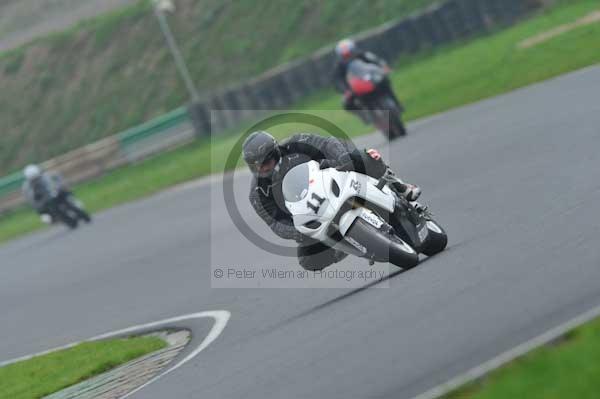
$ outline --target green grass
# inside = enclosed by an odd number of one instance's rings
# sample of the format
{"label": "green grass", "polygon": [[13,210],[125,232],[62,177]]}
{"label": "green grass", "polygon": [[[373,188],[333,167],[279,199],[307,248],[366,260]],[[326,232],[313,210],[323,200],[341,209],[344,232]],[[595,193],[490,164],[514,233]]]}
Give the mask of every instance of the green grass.
{"label": "green grass", "polygon": [[[188,95],[179,77],[150,6],[150,0],[140,0],[134,4],[81,23],[73,28],[38,39],[21,48],[0,55],[0,119],[3,128],[0,137],[0,175],[5,175],[28,163],[42,161],[139,124],[188,102]],[[363,0],[349,3],[345,0],[277,0],[232,1],[212,0],[176,0],[177,11],[168,18],[195,82],[204,94],[255,76],[277,65],[305,55],[348,34],[360,31],[403,16],[435,0]]]}
{"label": "green grass", "polygon": [[[600,62],[600,24],[581,27],[530,49],[523,50],[516,47],[519,41],[562,24],[570,22],[600,7],[596,0],[563,1],[561,5],[516,26],[467,43],[453,45],[434,52],[423,53],[400,60],[392,77],[394,85],[407,108],[407,119],[413,119],[429,115],[472,102]],[[205,140],[153,158],[131,167],[119,169],[101,178],[77,187],[77,193],[93,212],[151,194],[173,185],[223,169],[225,158],[240,134],[232,132],[216,137],[211,143]],[[35,216],[22,209],[0,219],[0,242],[41,227]],[[298,104],[298,108],[309,110],[339,110],[340,96],[330,91],[324,91]],[[351,115],[338,111],[330,115],[330,119],[353,136],[366,133],[373,129],[363,125]],[[288,135],[295,130],[316,131],[309,126],[287,125],[273,131],[279,138]]]}
{"label": "green grass", "polygon": [[83,343],[74,347],[16,363],[0,368],[0,399],[37,399],[45,396],[107,371],[131,360],[166,347],[166,342],[156,337],[134,337],[136,338],[116,339]]}
{"label": "green grass", "polygon": [[514,361],[496,370],[479,380],[468,384],[444,397],[444,399],[501,399],[512,398],[545,399],[573,398],[582,399],[596,399],[600,390],[600,324],[600,320],[595,320],[571,332],[554,344],[541,347]]}

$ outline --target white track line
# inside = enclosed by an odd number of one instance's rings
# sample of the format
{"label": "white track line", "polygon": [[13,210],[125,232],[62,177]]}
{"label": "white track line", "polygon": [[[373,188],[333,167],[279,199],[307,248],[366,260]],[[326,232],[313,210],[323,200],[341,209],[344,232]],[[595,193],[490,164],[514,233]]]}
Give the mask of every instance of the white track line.
{"label": "white track line", "polygon": [[491,371],[526,353],[555,339],[569,331],[599,316],[600,316],[600,305],[556,327],[549,330],[544,333],[509,350],[483,363],[462,374],[455,377],[423,393],[412,398],[415,399],[432,399],[437,398],[469,382],[481,377]]}
{"label": "white track line", "polygon": [[68,344],[63,346],[42,352],[13,359],[6,361],[0,363],[0,367],[46,354],[73,347],[83,342],[87,342],[110,338],[116,336],[157,327],[167,324],[188,320],[204,318],[213,318],[215,321],[211,329],[208,334],[198,346],[184,358],[177,363],[121,398],[122,399],[129,396],[173,371],[177,369],[195,357],[202,351],[208,347],[223,331],[231,315],[229,311],[223,310],[214,310],[185,315],[140,325],[133,326],[123,329],[102,334],[86,340]]}
{"label": "white track line", "polygon": [[230,317],[230,312],[226,311],[209,311],[167,320],[162,322],[166,323],[175,322],[190,319],[206,317],[211,317],[215,319],[215,323],[209,333],[197,348],[176,364],[132,391],[131,391],[119,399],[123,399],[130,396],[145,387],[180,367],[184,364],[191,360],[212,343],[221,333],[224,329]]}

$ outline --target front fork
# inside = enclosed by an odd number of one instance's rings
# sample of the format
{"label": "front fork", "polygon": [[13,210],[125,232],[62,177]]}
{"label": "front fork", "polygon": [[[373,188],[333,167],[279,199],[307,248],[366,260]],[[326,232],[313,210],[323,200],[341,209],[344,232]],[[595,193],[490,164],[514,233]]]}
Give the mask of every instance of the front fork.
{"label": "front fork", "polygon": [[376,186],[381,191],[386,184],[393,194],[395,199],[394,210],[389,216],[386,221],[394,230],[397,235],[410,244],[418,251],[426,237],[422,237],[421,231],[426,228],[427,220],[430,220],[432,216],[427,207],[415,202],[415,204],[408,201],[397,189],[395,182],[405,184],[388,169],[385,174],[381,177]]}

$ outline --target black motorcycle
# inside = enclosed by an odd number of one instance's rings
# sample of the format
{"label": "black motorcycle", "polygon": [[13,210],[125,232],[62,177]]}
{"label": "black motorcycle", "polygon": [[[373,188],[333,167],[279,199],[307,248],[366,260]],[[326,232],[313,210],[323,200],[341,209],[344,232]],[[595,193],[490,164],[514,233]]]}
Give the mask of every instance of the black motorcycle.
{"label": "black motorcycle", "polygon": [[55,223],[60,222],[72,229],[76,229],[81,221],[88,223],[92,221],[91,216],[85,210],[82,203],[75,198],[69,191],[57,191],[50,194],[43,208],[45,213],[50,217],[50,220],[44,220],[50,223]]}
{"label": "black motorcycle", "polygon": [[366,119],[375,126],[391,140],[401,136],[406,135],[406,129],[402,120],[403,107],[394,94],[388,76],[389,71],[388,69],[375,64],[365,62],[359,59],[351,60],[348,66],[346,77],[347,82],[353,94],[358,100],[366,112]]}

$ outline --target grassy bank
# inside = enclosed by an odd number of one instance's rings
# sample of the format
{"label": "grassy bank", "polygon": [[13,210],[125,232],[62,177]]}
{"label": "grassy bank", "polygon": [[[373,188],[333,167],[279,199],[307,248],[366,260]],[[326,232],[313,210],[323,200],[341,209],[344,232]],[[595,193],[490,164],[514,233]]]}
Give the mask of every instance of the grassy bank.
{"label": "grassy bank", "polygon": [[[150,0],[140,0],[135,4],[82,23],[74,28],[35,41],[28,45],[0,55],[0,119],[3,131],[0,135],[0,175],[4,175],[26,163],[45,160],[141,123],[187,103],[188,95],[179,77],[150,6]],[[348,34],[363,30],[404,15],[433,2],[433,0],[379,0],[348,2],[344,0],[270,1],[176,0],[177,10],[167,16],[195,82],[205,95],[216,89],[257,75],[274,66],[307,54]]]}
{"label": "grassy bank", "polygon": [[[600,24],[583,26],[528,49],[519,49],[518,45],[521,41],[565,23],[571,22],[600,8],[597,1],[565,1],[559,6],[507,30],[462,45],[454,45],[433,53],[425,53],[399,61],[393,76],[393,83],[406,105],[408,119],[413,119],[442,111],[562,74],[582,67],[600,62]],[[238,136],[234,134],[214,139],[212,143],[200,141],[186,147],[161,155],[132,167],[115,171],[97,180],[77,187],[77,192],[93,212],[148,195],[178,183],[205,175],[223,167],[225,156]],[[35,216],[22,210],[0,219],[0,242],[41,227]],[[314,110],[339,109],[340,97],[329,90],[300,103],[298,108]],[[337,112],[331,117],[333,121],[352,135],[364,134],[372,130],[348,114]],[[293,126],[286,126],[274,132],[279,136],[284,136],[293,131]]]}
{"label": "grassy bank", "polygon": [[596,320],[569,333],[554,343],[540,348],[494,371],[485,377],[445,396],[444,399],[494,399],[517,398],[538,399],[561,398],[595,399],[600,391],[600,331],[600,320]]}
{"label": "grassy bank", "polygon": [[0,399],[37,399],[45,396],[107,371],[131,360],[163,348],[167,345],[163,340],[153,337],[137,337],[126,339],[117,339],[79,344],[72,348],[37,357],[0,368]]}

